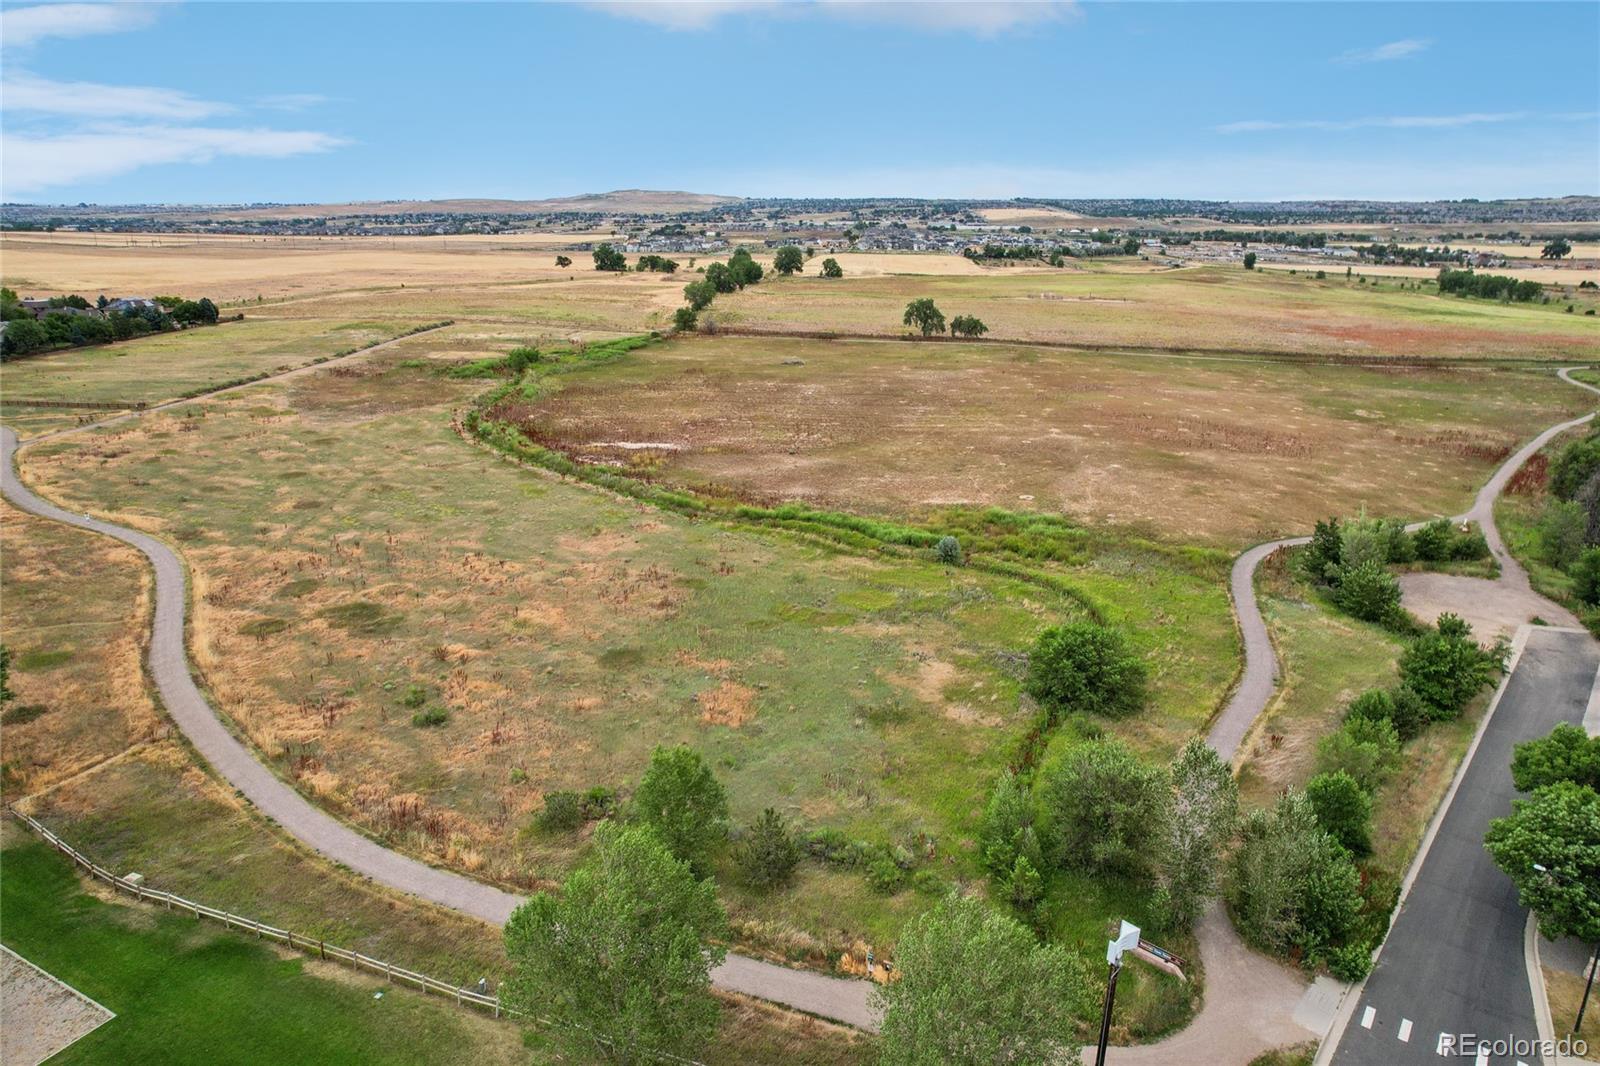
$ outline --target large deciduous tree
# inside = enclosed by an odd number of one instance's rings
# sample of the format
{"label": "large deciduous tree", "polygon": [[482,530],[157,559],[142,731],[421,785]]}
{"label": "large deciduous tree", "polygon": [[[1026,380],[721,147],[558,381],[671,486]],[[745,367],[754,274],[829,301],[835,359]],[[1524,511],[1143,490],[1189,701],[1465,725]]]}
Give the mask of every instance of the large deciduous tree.
{"label": "large deciduous tree", "polygon": [[907,925],[895,950],[900,979],[877,991],[884,1008],[880,1061],[886,1066],[995,1066],[1036,1066],[1077,1063],[1080,1025],[1094,1012],[1094,982],[1084,959],[1055,945],[1041,945],[1031,931],[977,899],[952,895]]}
{"label": "large deciduous tree", "polygon": [[903,316],[903,324],[917,329],[924,337],[936,334],[942,334],[945,330],[945,319],[931,298],[919,298],[908,303]]}
{"label": "large deciduous tree", "polygon": [[726,923],[711,881],[697,881],[686,864],[674,858],[649,828],[605,823],[596,829],[594,855],[567,879],[560,893],[538,892],[512,914],[503,935],[515,971],[500,991],[507,1007],[554,1022],[551,1032],[578,1058],[618,1064],[653,1063],[661,1052],[688,1056],[704,1047],[716,1030],[720,1006],[710,991],[710,972],[726,955],[714,941],[726,935]]}
{"label": "large deciduous tree", "polygon": [[1538,915],[1541,933],[1550,938],[1574,936],[1589,944],[1600,942],[1600,792],[1568,780],[1538,789],[1529,799],[1513,801],[1513,814],[1491,822],[1484,846],[1518,889],[1520,903]]}
{"label": "large deciduous tree", "polygon": [[1165,846],[1160,857],[1159,873],[1169,917],[1180,927],[1192,927],[1206,901],[1216,894],[1221,853],[1234,831],[1238,808],[1237,785],[1228,764],[1199,737],[1190,739],[1171,764],[1172,800],[1166,823]]}

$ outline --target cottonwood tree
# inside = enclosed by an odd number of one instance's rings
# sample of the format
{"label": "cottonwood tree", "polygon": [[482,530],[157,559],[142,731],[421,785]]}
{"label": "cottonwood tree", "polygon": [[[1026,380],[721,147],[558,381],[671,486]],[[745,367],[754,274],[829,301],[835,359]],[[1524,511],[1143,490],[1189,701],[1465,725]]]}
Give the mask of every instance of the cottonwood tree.
{"label": "cottonwood tree", "polygon": [[1360,875],[1345,850],[1318,825],[1314,809],[1303,793],[1293,792],[1283,795],[1272,810],[1254,810],[1244,819],[1240,843],[1231,856],[1227,893],[1242,936],[1250,943],[1280,954],[1295,946],[1311,956],[1343,942],[1354,927],[1361,908]]}
{"label": "cottonwood tree", "polygon": [[514,912],[504,928],[504,941],[515,970],[500,990],[506,1007],[554,1022],[549,1032],[577,1058],[617,1064],[656,1062],[661,1052],[688,1056],[703,1048],[716,1031],[720,1006],[710,990],[710,973],[726,955],[716,941],[726,935],[726,921],[711,881],[698,881],[685,863],[675,859],[649,828],[605,823],[596,828],[594,855],[568,878],[559,893],[538,892]]}
{"label": "cottonwood tree", "polygon": [[1589,944],[1600,943],[1600,792],[1571,781],[1563,781],[1536,790],[1529,799],[1514,801],[1512,815],[1492,821],[1484,843],[1497,864],[1517,886],[1520,903],[1538,915],[1541,933],[1553,940],[1572,935]]}
{"label": "cottonwood tree", "polygon": [[988,327],[979,319],[974,316],[957,316],[950,322],[950,331],[952,335],[972,337],[980,336],[988,332]]}
{"label": "cottonwood tree", "polygon": [[1238,803],[1237,785],[1228,764],[1198,736],[1187,743],[1171,764],[1172,797],[1159,876],[1168,913],[1174,923],[1183,929],[1193,925],[1206,901],[1217,893],[1222,850],[1232,836],[1237,819]]}
{"label": "cottonwood tree", "polygon": [[725,791],[698,753],[685,746],[672,748],[657,747],[633,797],[633,814],[637,821],[653,829],[674,856],[687,863],[699,875],[707,875],[714,852],[727,837],[728,804]]}
{"label": "cottonwood tree", "polygon": [[825,278],[839,278],[845,276],[842,268],[835,258],[829,257],[824,259],[821,265],[821,276]]}
{"label": "cottonwood tree", "polygon": [[918,329],[924,337],[936,334],[942,334],[945,330],[945,317],[937,308],[931,298],[919,298],[908,303],[903,316],[903,324]]}
{"label": "cottonwood tree", "polygon": [[609,243],[602,242],[593,251],[594,270],[599,271],[625,271],[627,267],[626,257],[623,253],[617,250]]}
{"label": "cottonwood tree", "polygon": [[884,1066],[994,1066],[1038,1066],[1079,1063],[1079,1028],[1094,1012],[1095,984],[1086,961],[1058,946],[1041,944],[1027,928],[977,899],[952,895],[907,925],[895,950],[900,979],[876,991],[884,1010],[880,1058]]}
{"label": "cottonwood tree", "polygon": [[1569,723],[1558,723],[1547,737],[1516,744],[1514,748],[1511,769],[1515,788],[1527,793],[1565,780],[1600,791],[1600,736],[1590,737],[1582,727]]}
{"label": "cottonwood tree", "polygon": [[774,261],[774,269],[779,273],[786,276],[803,270],[805,256],[799,247],[790,245],[778,248]]}
{"label": "cottonwood tree", "polygon": [[1550,259],[1560,259],[1570,254],[1572,250],[1571,245],[1565,238],[1559,237],[1545,244],[1541,252],[1541,258]]}

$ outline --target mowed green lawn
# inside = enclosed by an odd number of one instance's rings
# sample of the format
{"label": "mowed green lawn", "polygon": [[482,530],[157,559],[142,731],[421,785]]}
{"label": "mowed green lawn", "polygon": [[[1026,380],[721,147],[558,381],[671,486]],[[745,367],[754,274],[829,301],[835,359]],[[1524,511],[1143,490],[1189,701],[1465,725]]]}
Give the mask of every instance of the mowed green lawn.
{"label": "mowed green lawn", "polygon": [[460,1062],[469,1046],[473,1063],[529,1062],[517,1029],[440,1001],[388,987],[382,980],[348,974],[329,963],[313,962],[175,913],[108,902],[83,890],[66,859],[47,846],[8,829],[0,891],[0,937],[14,951],[118,1015],[50,1061],[61,1064],[192,1064],[282,1062],[421,1064]]}

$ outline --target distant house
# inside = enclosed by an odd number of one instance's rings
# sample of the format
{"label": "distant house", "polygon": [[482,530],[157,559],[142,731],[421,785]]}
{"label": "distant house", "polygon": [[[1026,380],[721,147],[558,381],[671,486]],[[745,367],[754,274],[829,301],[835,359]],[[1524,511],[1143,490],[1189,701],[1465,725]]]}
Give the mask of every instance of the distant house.
{"label": "distant house", "polygon": [[100,311],[93,309],[84,309],[68,306],[51,306],[49,298],[24,298],[19,301],[20,306],[38,319],[50,314],[60,314],[68,316],[105,317]]}
{"label": "distant house", "polygon": [[160,309],[158,304],[153,298],[137,297],[112,299],[106,306],[105,311],[110,312],[138,313],[148,309]]}

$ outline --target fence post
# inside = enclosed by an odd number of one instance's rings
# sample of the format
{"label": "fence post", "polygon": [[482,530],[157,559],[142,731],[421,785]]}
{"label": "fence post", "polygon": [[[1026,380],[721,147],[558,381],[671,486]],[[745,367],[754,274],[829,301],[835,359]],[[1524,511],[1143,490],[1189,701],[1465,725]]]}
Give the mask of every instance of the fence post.
{"label": "fence post", "polygon": [[319,958],[324,960],[326,959],[325,940],[319,939],[318,944]]}

